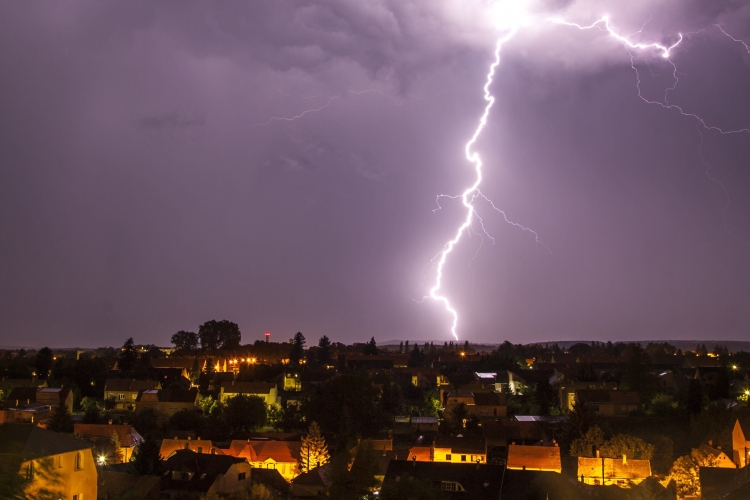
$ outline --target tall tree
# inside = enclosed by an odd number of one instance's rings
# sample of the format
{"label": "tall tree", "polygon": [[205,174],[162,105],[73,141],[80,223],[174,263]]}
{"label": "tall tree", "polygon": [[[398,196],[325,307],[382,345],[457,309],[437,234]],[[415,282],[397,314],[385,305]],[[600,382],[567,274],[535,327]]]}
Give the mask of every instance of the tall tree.
{"label": "tall tree", "polygon": [[373,336],[369,342],[365,345],[363,352],[363,354],[368,355],[377,355],[379,351],[378,350],[376,342]]}
{"label": "tall tree", "polygon": [[298,365],[304,356],[304,348],[306,341],[304,336],[301,332],[297,332],[293,338],[292,345],[289,356],[290,364],[295,366]]}
{"label": "tall tree", "polygon": [[206,322],[199,327],[198,336],[201,345],[201,349],[207,351],[215,351],[220,349],[231,350],[239,348],[241,340],[241,333],[237,324],[226,320],[217,321],[211,320]]}
{"label": "tall tree", "polygon": [[73,425],[67,404],[61,399],[59,404],[54,409],[47,426],[48,429],[55,432],[63,432],[68,433],[73,431]]}
{"label": "tall tree", "polygon": [[224,410],[225,417],[230,429],[233,434],[248,437],[249,433],[262,426],[266,423],[267,415],[267,410],[265,401],[260,397],[253,395],[244,395],[240,394],[229,399]]}
{"label": "tall tree", "polygon": [[151,434],[147,434],[143,442],[140,443],[135,450],[129,465],[130,472],[137,475],[157,475],[160,471],[161,458],[160,453],[160,442],[154,438]]}
{"label": "tall tree", "polygon": [[330,461],[330,457],[325,440],[321,433],[318,423],[314,421],[311,424],[307,435],[302,438],[300,451],[301,463],[301,472],[307,472],[317,467],[324,465]]}
{"label": "tall tree", "polygon": [[48,376],[52,368],[54,362],[54,358],[52,350],[48,347],[44,347],[39,350],[36,356],[35,362],[35,366],[37,377],[41,379],[46,379]]}
{"label": "tall tree", "polygon": [[217,321],[211,320],[204,323],[199,327],[198,336],[202,350],[207,351],[214,351],[218,350],[220,346],[219,329]]}
{"label": "tall tree", "polygon": [[198,335],[194,332],[183,331],[181,330],[171,336],[171,342],[176,350],[184,352],[196,351],[198,348]]}
{"label": "tall tree", "polygon": [[122,443],[119,435],[117,432],[113,432],[110,440],[113,450],[113,455],[114,463],[118,464],[122,462]]}
{"label": "tall tree", "polygon": [[325,334],[319,339],[318,346],[317,360],[320,364],[325,365],[332,363],[332,358],[331,341]]}
{"label": "tall tree", "polygon": [[126,374],[132,371],[138,357],[134,344],[133,338],[129,337],[124,343],[118,356],[117,361],[118,368],[120,372]]}

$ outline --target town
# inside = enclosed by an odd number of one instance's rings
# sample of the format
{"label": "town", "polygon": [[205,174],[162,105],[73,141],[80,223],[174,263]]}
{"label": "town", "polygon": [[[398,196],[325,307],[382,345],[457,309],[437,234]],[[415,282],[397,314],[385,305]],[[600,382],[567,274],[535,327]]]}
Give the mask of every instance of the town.
{"label": "town", "polygon": [[278,499],[297,498],[430,500],[435,499],[750,499],[750,408],[750,352],[730,352],[726,347],[699,345],[686,352],[668,343],[580,342],[564,349],[556,344],[513,345],[507,341],[491,348],[466,342],[377,344],[373,337],[368,343],[348,345],[333,342],[325,335],[314,341],[297,332],[290,340],[272,341],[270,332],[244,345],[238,324],[213,320],[200,325],[197,332],[176,332],[168,349],[126,340],[121,348],[10,350],[0,351],[0,456],[2,460],[0,498],[128,499]]}

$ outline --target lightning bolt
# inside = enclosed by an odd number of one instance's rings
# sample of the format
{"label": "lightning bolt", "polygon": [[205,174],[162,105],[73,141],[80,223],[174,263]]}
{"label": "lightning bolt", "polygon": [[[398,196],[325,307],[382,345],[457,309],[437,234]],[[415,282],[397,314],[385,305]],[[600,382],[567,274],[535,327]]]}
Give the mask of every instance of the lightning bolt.
{"label": "lightning bolt", "polygon": [[[482,171],[483,163],[480,156],[473,148],[486,124],[490,111],[496,99],[490,92],[490,87],[493,82],[496,70],[500,63],[500,55],[502,46],[516,34],[518,28],[512,28],[503,36],[498,39],[495,47],[494,60],[490,66],[483,89],[486,105],[473,134],[465,146],[465,157],[474,166],[475,176],[473,184],[466,188],[460,196],[462,203],[466,210],[466,216],[452,239],[447,242],[433,260],[433,262],[437,261],[435,283],[429,291],[428,297],[442,304],[452,319],[451,332],[455,339],[458,340],[457,330],[458,324],[458,313],[449,300],[441,291],[443,282],[443,272],[448,258],[465,233],[471,233],[474,220],[478,220],[483,232],[494,242],[493,238],[486,232],[482,219],[477,213],[474,203],[477,198],[481,198],[489,202],[493,209],[501,213],[507,222],[533,234],[539,243],[539,238],[537,233],[526,227],[508,220],[504,211],[500,210],[479,190],[483,177]],[[452,196],[440,195],[436,201],[440,210],[440,197],[457,198]]]}

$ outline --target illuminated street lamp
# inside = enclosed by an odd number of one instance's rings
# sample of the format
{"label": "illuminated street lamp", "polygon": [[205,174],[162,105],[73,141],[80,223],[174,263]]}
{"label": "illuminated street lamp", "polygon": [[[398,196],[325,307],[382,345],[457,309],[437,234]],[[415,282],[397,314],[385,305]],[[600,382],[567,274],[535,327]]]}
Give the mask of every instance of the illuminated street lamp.
{"label": "illuminated street lamp", "polygon": [[97,459],[98,464],[101,466],[106,465],[106,456],[103,455],[99,455]]}

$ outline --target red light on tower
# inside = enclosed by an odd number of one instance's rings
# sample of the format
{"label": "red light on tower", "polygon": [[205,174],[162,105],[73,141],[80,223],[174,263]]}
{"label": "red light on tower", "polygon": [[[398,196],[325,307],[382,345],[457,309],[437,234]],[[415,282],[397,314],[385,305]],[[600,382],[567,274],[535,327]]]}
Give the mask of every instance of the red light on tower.
{"label": "red light on tower", "polygon": [[265,342],[268,343],[270,338],[270,332],[265,332]]}

